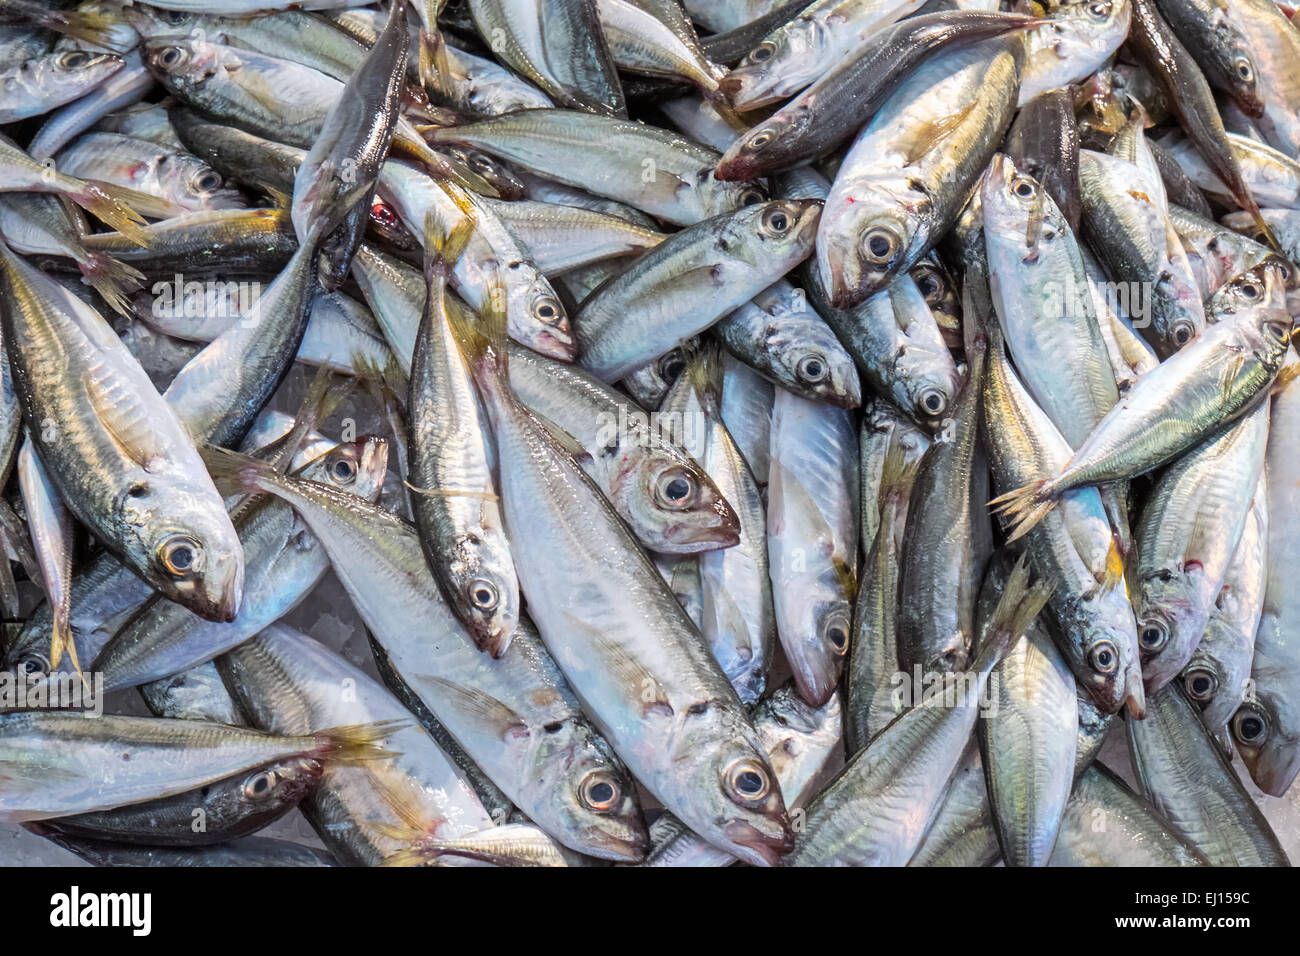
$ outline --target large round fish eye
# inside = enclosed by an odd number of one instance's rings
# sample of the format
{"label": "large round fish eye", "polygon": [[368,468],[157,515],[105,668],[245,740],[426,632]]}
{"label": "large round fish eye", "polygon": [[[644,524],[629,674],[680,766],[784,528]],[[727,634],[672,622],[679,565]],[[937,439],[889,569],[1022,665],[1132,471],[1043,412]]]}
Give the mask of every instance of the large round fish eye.
{"label": "large round fish eye", "polygon": [[178,534],[165,539],[159,550],[160,560],[166,570],[175,577],[183,577],[193,573],[201,568],[202,546],[189,535]]}
{"label": "large round fish eye", "polygon": [[1214,695],[1218,687],[1218,680],[1216,675],[1211,671],[1205,668],[1194,668],[1184,673],[1184,686],[1189,697],[1194,701],[1201,703],[1209,701]]}
{"label": "large round fish eye", "polygon": [[1119,665],[1119,654],[1114,644],[1108,641],[1100,641],[1093,645],[1088,652],[1088,663],[1093,670],[1101,674],[1110,674],[1115,672]]}
{"label": "large round fish eye", "polygon": [[867,260],[880,265],[889,264],[897,255],[901,244],[895,234],[890,230],[883,227],[876,227],[866,232],[861,241],[861,250],[863,255]]}
{"label": "large round fish eye", "polygon": [[686,509],[695,502],[698,490],[696,481],[680,467],[668,468],[658,476],[655,483],[655,498],[661,506],[676,510]]}
{"label": "large round fish eye", "polygon": [[1267,718],[1259,711],[1250,707],[1243,707],[1236,712],[1231,721],[1232,736],[1242,745],[1253,748],[1261,746],[1267,739],[1269,728]]}
{"label": "large round fish eye", "polygon": [[468,592],[471,603],[478,609],[482,611],[492,611],[499,603],[499,591],[493,583],[483,578],[476,578],[469,583]]}
{"label": "large round fish eye", "polygon": [[750,759],[741,759],[733,763],[728,769],[726,775],[727,785],[732,795],[743,801],[754,801],[761,800],[767,796],[771,787],[770,777],[765,768]]}
{"label": "large round fish eye", "polygon": [[580,798],[588,808],[600,812],[611,810],[617,806],[621,797],[618,781],[611,775],[602,771],[593,771],[584,778],[579,787]]}

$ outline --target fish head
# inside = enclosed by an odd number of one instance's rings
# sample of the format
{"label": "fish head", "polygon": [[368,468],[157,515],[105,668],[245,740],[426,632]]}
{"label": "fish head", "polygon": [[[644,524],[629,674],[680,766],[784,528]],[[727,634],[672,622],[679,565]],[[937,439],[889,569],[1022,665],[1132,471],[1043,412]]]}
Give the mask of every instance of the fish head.
{"label": "fish head", "polygon": [[884,288],[897,273],[911,266],[924,250],[925,239],[920,220],[909,205],[895,200],[893,190],[866,189],[856,195],[838,195],[833,187],[821,220],[817,240],[818,274],[831,306],[842,309],[858,304]]}
{"label": "fish head", "polygon": [[716,178],[723,181],[748,181],[795,166],[804,158],[799,154],[813,114],[806,106],[800,104],[787,107],[742,135],[725,152],[715,169]]}
{"label": "fish head", "polygon": [[936,261],[922,260],[908,271],[934,317],[946,344],[952,347],[962,345],[960,296],[955,283],[944,267]]}
{"label": "fish head", "polygon": [[324,762],[306,757],[297,757],[292,759],[261,767],[248,772],[238,783],[231,795],[237,808],[247,812],[249,807],[255,808],[261,813],[295,806],[316,788],[324,770]]}
{"label": "fish head", "polygon": [[1203,599],[1206,588],[1205,573],[1199,561],[1189,561],[1180,569],[1164,568],[1142,575],[1134,607],[1137,624],[1137,637],[1145,688],[1148,695],[1161,689],[1178,675],[1187,664],[1208,623],[1210,602]]}
{"label": "fish head", "polygon": [[827,40],[825,28],[818,18],[799,16],[765,39],[753,49],[728,73],[719,81],[719,91],[737,111],[746,111],[790,97],[816,79],[826,68],[823,53]]}
{"label": "fish head", "polygon": [[161,35],[142,40],[140,45],[143,63],[161,84],[173,93],[182,97],[192,95],[213,77],[225,71],[231,53],[226,47],[203,40],[196,35]]}
{"label": "fish head", "polygon": [[1039,56],[1059,66],[1081,61],[1085,63],[1098,58],[1098,51],[1115,51],[1129,34],[1133,7],[1131,0],[1079,0],[1075,2],[1060,4],[1049,16],[1046,24],[1038,29],[1029,31],[1030,43],[1039,38],[1041,43]]}
{"label": "fish head", "polygon": [[335,445],[303,466],[297,475],[307,480],[323,483],[373,502],[378,499],[387,475],[388,443],[385,438],[367,434],[352,442],[346,442]]}
{"label": "fish head", "polygon": [[1034,251],[1040,241],[1051,240],[1068,233],[1064,218],[1047,192],[1037,180],[1017,168],[1011,158],[1005,154],[997,154],[991,163],[980,187],[985,236],[1012,249],[1027,262],[1035,255]]}
{"label": "fish head", "polygon": [[142,4],[132,4],[123,7],[123,15],[142,40],[146,40],[158,37],[178,37],[188,34],[208,21],[207,17],[192,11],[164,9]]}
{"label": "fish head", "polygon": [[448,579],[444,593],[459,619],[464,622],[476,646],[499,659],[507,649],[517,624],[520,610],[519,587],[508,543],[501,525],[489,517],[490,512],[486,510],[482,513],[485,520],[458,536],[449,551],[442,556]]}
{"label": "fish head", "polygon": [[569,715],[541,727],[541,736],[530,744],[530,766],[521,806],[532,818],[546,820],[548,830],[566,845],[588,855],[621,862],[639,862],[648,850],[649,838],[637,796],[636,784],[603,738],[584,720]]}
{"label": "fish head", "polygon": [[755,725],[766,747],[769,761],[782,784],[783,794],[789,805],[801,805],[806,794],[792,790],[792,783],[799,789],[805,790],[822,768],[841,736],[842,707],[838,694],[834,694],[820,707],[813,707],[802,698],[793,684],[788,683],[776,690],[763,701],[755,712]]}
{"label": "fish head", "polygon": [[787,271],[809,256],[813,250],[823,203],[816,199],[793,199],[771,201],[753,205],[735,213],[732,221],[724,226],[748,237],[751,241],[745,243],[757,261],[776,265],[784,263]]}
{"label": "fish head", "polygon": [[[739,518],[716,485],[699,464],[675,444],[646,435],[637,436],[620,447],[618,460],[610,470],[610,498],[620,513],[626,517],[641,541],[654,550],[670,553],[689,553],[733,546],[741,540]],[[683,441],[692,444],[689,423],[683,433]]]}
{"label": "fish head", "polygon": [[439,144],[435,152],[445,154],[458,161],[482,178],[497,191],[501,200],[516,200],[524,198],[526,191],[525,184],[505,164],[482,152],[463,145],[446,143]]}
{"label": "fish head", "polygon": [[507,262],[504,272],[508,313],[512,337],[540,354],[564,362],[573,362],[577,355],[577,349],[566,310],[549,282],[530,260]]}
{"label": "fish head", "polygon": [[769,201],[769,195],[762,182],[724,182],[718,178],[714,169],[710,167],[701,171],[698,177],[698,188],[694,191],[699,198],[697,216],[702,219],[724,214]]}
{"label": "fish head", "polygon": [[1281,694],[1259,690],[1249,695],[1229,720],[1229,733],[1253,780],[1260,789],[1273,796],[1283,797],[1300,771],[1300,711]]}
{"label": "fish head", "polygon": [[1145,715],[1145,690],[1134,614],[1126,596],[1116,589],[1086,600],[1058,617],[1059,631],[1079,635],[1068,647],[1072,668],[1080,688],[1103,714],[1110,715],[1126,708],[1132,716]]}
{"label": "fish head", "polygon": [[1247,346],[1264,365],[1272,370],[1279,368],[1287,351],[1295,322],[1289,307],[1285,264],[1275,260],[1267,260],[1236,277],[1214,293],[1207,304],[1207,318],[1213,323],[1231,323]]}
{"label": "fish head", "polygon": [[720,700],[700,701],[685,709],[674,729],[674,793],[664,795],[665,801],[681,809],[678,815],[686,824],[717,845],[753,866],[773,866],[793,847],[793,833],[778,779],[754,730],[737,700]]}
{"label": "fish head", "polygon": [[[1213,730],[1221,729],[1231,717],[1235,706],[1240,700],[1240,693],[1249,677],[1249,657],[1244,658],[1245,667],[1236,672],[1224,662],[1211,655],[1197,651],[1180,675],[1179,679],[1188,698],[1201,709],[1207,725]],[[1216,629],[1217,639],[1232,639],[1221,629]],[[1202,646],[1207,642],[1203,638]]]}
{"label": "fish head", "polygon": [[244,580],[244,555],[240,539],[224,508],[212,508],[201,484],[180,479],[155,484],[147,471],[136,476],[119,496],[118,519],[125,532],[126,547],[132,563],[165,597],[184,606],[205,619],[218,622],[234,621],[242,601]]}
{"label": "fish head", "polygon": [[23,73],[32,75],[22,77],[34,88],[51,94],[62,93],[66,96],[81,90],[88,90],[122,68],[125,62],[120,56],[77,49],[70,49],[44,57],[25,61],[20,68]]}
{"label": "fish head", "polygon": [[245,208],[247,204],[238,189],[227,187],[221,174],[196,158],[167,156],[164,169],[160,170],[166,192],[184,207],[191,209],[232,209]]}
{"label": "fish head", "polygon": [[766,330],[765,347],[783,384],[801,396],[845,408],[855,408],[861,404],[862,392],[857,366],[828,325],[803,322],[781,323],[779,315],[773,317]]}
{"label": "fish head", "polygon": [[783,612],[778,616],[782,621],[797,622],[794,634],[782,633],[782,645],[791,667],[793,678],[803,699],[818,707],[826,703],[834,694],[847,659],[852,628],[852,604],[849,598],[847,568],[842,580],[814,582],[798,588],[799,593],[783,595]]}

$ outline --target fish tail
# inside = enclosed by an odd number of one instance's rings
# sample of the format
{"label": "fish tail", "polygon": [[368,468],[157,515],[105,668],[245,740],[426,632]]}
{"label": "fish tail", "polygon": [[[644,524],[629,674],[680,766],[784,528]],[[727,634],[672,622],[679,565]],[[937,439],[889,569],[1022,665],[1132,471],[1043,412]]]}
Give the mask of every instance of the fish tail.
{"label": "fish tail", "polygon": [[507,374],[507,345],[508,311],[506,286],[500,266],[496,264],[487,283],[485,299],[481,314],[476,317],[470,309],[452,308],[447,310],[452,330],[462,354],[475,378],[482,385],[500,383],[506,392],[510,392]]}
{"label": "fish tail", "polygon": [[140,271],[105,254],[91,251],[78,260],[80,270],[85,280],[115,312],[124,316],[132,315],[128,295],[139,290],[146,278]]}
{"label": "fish tail", "polygon": [[1051,594],[1051,587],[1041,581],[1032,584],[1027,554],[1022,554],[1011,571],[990,622],[986,638],[980,648],[974,669],[978,671],[994,666],[1006,654],[1025,633],[1042,610]]}
{"label": "fish tail", "polygon": [[687,377],[687,381],[706,408],[715,403],[720,392],[722,367],[718,347],[714,342],[702,340],[697,342],[683,341],[680,345],[686,365],[684,373]]}
{"label": "fish tail", "polygon": [[900,442],[891,442],[888,448],[881,468],[879,497],[883,499],[887,496],[899,494],[910,488],[920,463],[920,456],[910,456]]}
{"label": "fish tail", "polygon": [[431,210],[425,217],[425,275],[428,282],[437,275],[445,281],[464,253],[477,227],[477,213],[471,198],[459,185],[448,181],[439,184],[462,213],[462,219],[447,231]]}
{"label": "fish tail", "polygon": [[1300,360],[1284,366],[1280,369],[1274,381],[1271,391],[1271,395],[1276,395],[1285,390],[1290,383],[1300,376]]}
{"label": "fish tail", "polygon": [[105,35],[112,27],[115,21],[111,15],[95,11],[75,10],[64,11],[47,9],[35,3],[27,3],[15,4],[11,1],[4,5],[16,7],[23,17],[64,35],[87,42],[101,45]]}
{"label": "fish tail", "polygon": [[231,450],[206,445],[199,448],[202,459],[218,491],[224,496],[253,493],[274,492],[278,475],[275,465]]}
{"label": "fish tail", "polygon": [[126,197],[134,191],[104,183],[81,182],[78,188],[69,190],[67,194],[75,203],[131,241],[142,247],[149,246],[147,235],[142,227],[146,221],[130,204]]}
{"label": "fish tail", "polygon": [[991,500],[989,504],[997,514],[1011,520],[1012,526],[1006,543],[1015,542],[1034,527],[1055,507],[1054,488],[1049,479],[1040,479]]}
{"label": "fish tail", "polygon": [[411,725],[405,720],[387,720],[370,723],[339,726],[319,731],[312,735],[318,742],[317,755],[331,762],[350,764],[399,756],[398,752],[386,749],[382,745],[391,735]]}

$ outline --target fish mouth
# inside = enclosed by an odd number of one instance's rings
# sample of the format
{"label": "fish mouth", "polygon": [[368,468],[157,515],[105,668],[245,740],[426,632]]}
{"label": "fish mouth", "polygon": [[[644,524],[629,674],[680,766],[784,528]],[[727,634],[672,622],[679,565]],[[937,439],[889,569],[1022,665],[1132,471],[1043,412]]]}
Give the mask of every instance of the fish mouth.
{"label": "fish mouth", "polygon": [[649,837],[644,823],[639,816],[635,818],[627,818],[620,820],[629,835],[621,835],[605,830],[596,830],[579,850],[589,856],[621,863],[641,863],[645,858],[649,849]]}
{"label": "fish mouth", "polygon": [[244,585],[244,570],[242,558],[234,555],[227,555],[214,562],[212,567],[206,572],[200,587],[187,596],[188,600],[182,600],[192,610],[201,617],[219,623],[229,623],[234,621],[242,604]]}
{"label": "fish mouth", "polygon": [[535,337],[531,347],[541,354],[561,362],[572,363],[577,359],[578,352],[577,345],[567,333],[559,333],[547,330],[539,332]]}
{"label": "fish mouth", "polygon": [[1271,796],[1284,797],[1300,771],[1300,752],[1291,741],[1286,741],[1287,746],[1279,748],[1271,748],[1258,755],[1250,768],[1252,779],[1261,790]]}
{"label": "fish mouth", "polygon": [[735,98],[742,93],[746,84],[743,74],[737,75],[737,71],[732,71],[720,78],[717,84],[717,93],[735,106]]}
{"label": "fish mouth", "polygon": [[715,167],[714,175],[717,180],[726,182],[748,181],[759,177],[757,166],[752,159],[738,154],[729,154],[722,158]]}
{"label": "fish mouth", "polygon": [[772,821],[780,826],[780,834],[767,833],[745,820],[730,820],[723,828],[723,833],[732,845],[732,853],[751,865],[770,867],[779,865],[781,857],[790,852],[794,846],[794,835],[784,816],[780,821]]}

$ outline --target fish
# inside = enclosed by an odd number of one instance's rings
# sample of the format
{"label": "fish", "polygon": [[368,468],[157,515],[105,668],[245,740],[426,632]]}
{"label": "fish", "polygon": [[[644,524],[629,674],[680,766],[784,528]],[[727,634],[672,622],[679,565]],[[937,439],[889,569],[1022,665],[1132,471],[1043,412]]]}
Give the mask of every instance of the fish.
{"label": "fish", "polygon": [[[5,741],[6,788],[0,803],[0,817],[9,822],[23,822],[126,806],[190,791],[249,769],[292,758],[306,758],[327,763],[385,760],[381,742],[399,727],[391,723],[331,728],[300,735],[280,735],[198,721],[106,715],[92,721],[77,713],[51,711],[0,713],[0,738]],[[124,754],[132,766],[123,769]]]}
{"label": "fish", "polygon": [[881,290],[895,275],[911,267],[952,226],[965,201],[1010,124],[1018,91],[1022,48],[1017,39],[998,38],[942,53],[909,76],[894,92],[852,144],[829,192],[817,235],[817,268],[831,303],[840,309],[857,304]]}
{"label": "fish", "polygon": [[586,299],[574,319],[582,366],[604,381],[617,381],[626,373],[670,350],[679,340],[700,332],[771,284],[810,254],[822,204],[814,200],[779,200],[752,206],[700,222],[666,239]]}
{"label": "fish", "polygon": [[754,865],[773,865],[790,847],[793,835],[777,782],[741,702],[694,626],[637,542],[555,435],[522,406],[510,390],[501,347],[505,316],[493,316],[487,333],[466,328],[467,358],[492,422],[500,465],[505,520],[524,597],[543,640],[576,693],[628,768],[666,808],[713,844]]}

